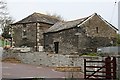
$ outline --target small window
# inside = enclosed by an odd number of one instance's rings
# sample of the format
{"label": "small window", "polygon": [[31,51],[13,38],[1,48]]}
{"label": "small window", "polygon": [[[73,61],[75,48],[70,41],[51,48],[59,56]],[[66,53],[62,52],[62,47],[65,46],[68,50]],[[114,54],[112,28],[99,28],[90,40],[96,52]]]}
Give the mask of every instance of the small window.
{"label": "small window", "polygon": [[98,33],[98,27],[96,27],[96,33]]}
{"label": "small window", "polygon": [[26,28],[26,24],[23,24],[23,28]]}
{"label": "small window", "polygon": [[27,37],[27,33],[26,30],[23,30],[22,33],[22,38],[26,38]]}
{"label": "small window", "polygon": [[23,36],[26,36],[27,34],[26,30],[23,30]]}
{"label": "small window", "polygon": [[22,33],[22,38],[26,38],[27,33],[26,28],[26,24],[23,24]]}

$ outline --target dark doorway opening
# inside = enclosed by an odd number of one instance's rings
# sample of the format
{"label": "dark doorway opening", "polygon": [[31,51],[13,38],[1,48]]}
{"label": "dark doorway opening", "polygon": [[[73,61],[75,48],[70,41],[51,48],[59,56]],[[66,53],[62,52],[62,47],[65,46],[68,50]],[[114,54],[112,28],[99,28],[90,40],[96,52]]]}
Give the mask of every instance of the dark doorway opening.
{"label": "dark doorway opening", "polygon": [[54,42],[54,49],[55,53],[58,53],[59,49],[59,42]]}

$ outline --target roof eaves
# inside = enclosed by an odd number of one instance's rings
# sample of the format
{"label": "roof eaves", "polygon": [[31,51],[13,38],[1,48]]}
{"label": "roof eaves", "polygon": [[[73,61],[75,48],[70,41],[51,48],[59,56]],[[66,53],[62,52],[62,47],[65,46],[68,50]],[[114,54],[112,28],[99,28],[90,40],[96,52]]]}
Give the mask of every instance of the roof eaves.
{"label": "roof eaves", "polygon": [[23,21],[32,16],[34,13],[24,18],[19,21],[18,21],[14,24],[16,24],[19,23],[17,24],[21,23],[25,23]]}
{"label": "roof eaves", "polygon": [[100,18],[108,25],[112,28],[117,31],[119,31],[119,30],[107,21],[104,19],[99,15],[98,14],[99,18]]}
{"label": "roof eaves", "polygon": [[68,28],[56,31],[45,32],[44,34],[55,33],[67,30],[72,29],[78,27],[76,26],[74,27]]}
{"label": "roof eaves", "polygon": [[90,19],[95,15],[97,14],[95,13],[91,15],[85,19],[82,23],[78,25],[78,27],[82,25]]}
{"label": "roof eaves", "polygon": [[25,24],[36,23],[44,23],[48,24],[53,25],[53,23],[41,22],[42,21],[38,21],[34,22],[30,22],[20,23],[14,23],[9,25],[14,25]]}

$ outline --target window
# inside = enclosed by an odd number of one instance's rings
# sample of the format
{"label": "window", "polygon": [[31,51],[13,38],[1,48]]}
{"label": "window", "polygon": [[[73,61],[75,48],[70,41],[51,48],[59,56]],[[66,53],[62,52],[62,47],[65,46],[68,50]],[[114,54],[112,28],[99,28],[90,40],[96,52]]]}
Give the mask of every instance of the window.
{"label": "window", "polygon": [[22,33],[22,38],[26,38],[27,33],[26,28],[26,24],[23,24]]}
{"label": "window", "polygon": [[26,36],[27,34],[26,30],[23,30],[23,36]]}
{"label": "window", "polygon": [[26,24],[23,24],[23,28],[26,28]]}
{"label": "window", "polygon": [[96,33],[98,33],[98,27],[96,27]]}
{"label": "window", "polygon": [[28,37],[26,36],[27,34],[26,30],[23,30],[22,34],[22,38],[25,39]]}

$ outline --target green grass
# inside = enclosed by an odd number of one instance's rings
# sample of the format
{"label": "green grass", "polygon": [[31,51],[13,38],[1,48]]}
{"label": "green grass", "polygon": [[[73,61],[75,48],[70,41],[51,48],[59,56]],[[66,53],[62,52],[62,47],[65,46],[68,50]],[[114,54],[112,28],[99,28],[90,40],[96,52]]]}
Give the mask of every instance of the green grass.
{"label": "green grass", "polygon": [[5,40],[1,40],[0,38],[0,47],[3,47],[7,45],[10,45],[10,42],[8,41],[6,42]]}

